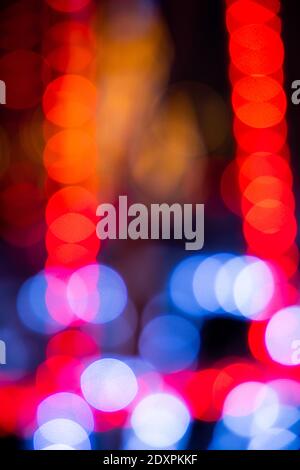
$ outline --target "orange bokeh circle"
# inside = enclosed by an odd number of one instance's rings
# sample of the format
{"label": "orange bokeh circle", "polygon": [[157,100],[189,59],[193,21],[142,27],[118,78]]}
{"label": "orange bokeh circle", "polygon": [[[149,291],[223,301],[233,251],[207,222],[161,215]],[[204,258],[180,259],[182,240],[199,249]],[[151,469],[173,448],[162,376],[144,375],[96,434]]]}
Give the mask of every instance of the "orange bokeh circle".
{"label": "orange bokeh circle", "polygon": [[88,133],[78,130],[68,129],[58,133],[48,140],[44,152],[44,164],[50,177],[56,181],[65,184],[76,184],[83,181],[89,177],[95,170],[97,158],[97,148],[95,143]]}
{"label": "orange bokeh circle", "polygon": [[45,92],[43,99],[43,106],[44,112],[48,120],[58,126],[68,128],[75,127],[79,127],[83,125],[88,121],[95,117],[97,101],[97,91],[94,85],[87,79],[79,75],[68,74],[60,77],[50,83]]}

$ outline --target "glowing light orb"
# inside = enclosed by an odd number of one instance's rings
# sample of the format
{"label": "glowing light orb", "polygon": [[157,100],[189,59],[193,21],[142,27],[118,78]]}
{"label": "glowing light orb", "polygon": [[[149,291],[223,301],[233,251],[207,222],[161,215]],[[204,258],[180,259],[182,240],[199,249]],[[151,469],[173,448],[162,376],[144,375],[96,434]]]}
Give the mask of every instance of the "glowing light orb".
{"label": "glowing light orb", "polygon": [[146,444],[158,448],[162,448],[173,445],[181,439],[187,431],[190,423],[190,414],[185,404],[178,398],[172,395],[165,393],[157,393],[146,397],[137,405],[132,414],[131,421],[131,425],[138,438]]}
{"label": "glowing light orb", "polygon": [[200,346],[200,338],[197,329],[187,320],[178,316],[164,315],[151,320],[144,328],[141,334],[139,344],[139,348],[141,356],[153,365],[157,370],[167,372],[175,372],[186,368],[194,362],[198,354]]}
{"label": "glowing light orb", "polygon": [[95,116],[95,112],[97,100],[97,90],[91,82],[82,76],[73,74],[67,74],[56,79],[49,84],[43,96],[43,106],[46,117],[49,121],[58,126],[67,128],[80,127]]}
{"label": "glowing light orb", "polygon": [[39,426],[41,426],[49,421],[58,418],[62,418],[77,422],[79,424],[89,433],[94,429],[94,422],[93,415],[88,404],[80,396],[73,393],[62,392],[50,396],[44,399],[40,404],[37,411],[37,419]]}
{"label": "glowing light orb", "polygon": [[290,366],[300,364],[300,307],[296,306],[292,306],[281,310],[274,315],[270,320],[267,326],[265,334],[265,343],[268,351],[273,360],[283,365]]}
{"label": "glowing light orb", "polygon": [[263,24],[267,24],[273,20],[279,8],[279,4],[277,2],[277,8],[270,8],[270,6],[259,2],[245,0],[241,2],[239,1],[234,2],[227,10],[226,17],[226,21],[227,27],[230,33],[242,26],[248,24],[256,23]]}
{"label": "glowing light orb", "polygon": [[233,289],[234,299],[237,308],[241,314],[248,318],[257,318],[266,309],[270,302],[275,291],[275,286],[272,271],[264,261],[254,259],[245,266],[242,269],[235,280]]}
{"label": "glowing light orb", "polygon": [[271,428],[259,434],[252,438],[248,446],[248,450],[299,450],[299,439],[297,435],[289,430],[277,428]]}
{"label": "glowing light orb", "polygon": [[246,382],[237,386],[230,392],[225,401],[223,409],[223,420],[227,428],[234,432],[235,434],[246,437],[250,437],[267,430],[275,423],[279,412],[279,403],[277,395],[272,388],[264,384],[257,382]]}
{"label": "glowing light orb", "polygon": [[238,139],[240,148],[248,154],[252,154],[256,152],[267,152],[280,153],[284,146],[287,134],[287,126],[285,120],[283,120],[276,126],[269,128],[256,128],[250,127],[240,121],[239,119],[235,118],[234,121],[234,136]]}
{"label": "glowing light orb", "polygon": [[242,122],[251,127],[256,128],[268,128],[279,124],[284,117],[286,109],[286,99],[284,91],[282,87],[277,81],[266,76],[247,76],[238,81],[233,88],[232,102],[236,115]]}
{"label": "glowing light orb", "polygon": [[215,283],[216,277],[224,262],[232,258],[232,255],[226,254],[222,254],[208,257],[202,262],[199,265],[194,275],[193,282],[193,289],[194,295],[200,307],[210,312],[214,312],[219,309],[220,305],[216,296],[215,287]]}
{"label": "glowing light orb", "polygon": [[292,187],[293,177],[288,162],[282,156],[268,152],[256,152],[246,157],[241,163],[239,175],[239,183],[241,191],[244,192],[248,185],[257,178],[265,176],[268,177],[276,177],[287,184],[290,187]]}
{"label": "glowing light orb", "polygon": [[36,332],[46,334],[52,334],[62,329],[63,327],[60,323],[56,322],[49,312],[45,299],[47,288],[47,279],[45,273],[42,272],[29,279],[24,283],[19,291],[17,299],[17,307],[20,319],[27,328]]}
{"label": "glowing light orb", "polygon": [[135,397],[138,389],[136,377],[130,367],[120,360],[109,358],[105,358],[94,362],[86,368],[81,377],[81,387],[83,395],[87,402],[95,408],[102,411],[109,412],[117,411],[126,408],[132,401]]}
{"label": "glowing light orb", "polygon": [[246,257],[239,257],[237,256],[224,263],[224,264],[219,270],[216,276],[215,283],[215,291],[217,299],[221,307],[225,312],[232,313],[238,313],[233,291],[235,281],[242,269],[246,266],[247,262],[250,258]]}
{"label": "glowing light orb", "polygon": [[242,200],[242,210],[243,214],[247,214],[251,207],[259,202],[267,199],[271,199],[280,201],[284,204],[288,206],[293,210],[295,209],[295,201],[293,193],[291,187],[281,179],[273,176],[261,176],[254,179],[245,189],[243,193]]}
{"label": "glowing light orb", "polygon": [[182,261],[177,265],[170,278],[169,289],[171,299],[177,308],[191,315],[201,315],[201,311],[195,298],[192,285],[193,285],[193,280],[194,274],[201,261],[203,261],[203,256],[193,256],[195,257],[190,257]]}
{"label": "glowing light orb", "polygon": [[81,186],[67,186],[60,190],[56,191],[47,203],[46,212],[46,220],[48,227],[58,218],[69,213],[78,213],[97,223],[96,212],[97,204],[96,197],[89,191]]}
{"label": "glowing light orb", "polygon": [[230,46],[230,54],[235,67],[243,73],[247,75],[259,74],[262,75],[269,75],[278,71],[281,67],[283,63],[284,53],[284,49],[280,35],[268,26],[261,24],[248,24],[238,29],[231,35]]}
{"label": "glowing light orb", "polygon": [[[59,132],[52,136],[47,142],[44,152],[44,164],[51,178],[61,183],[71,185],[81,182],[88,178],[94,170],[96,165],[97,151],[95,143],[89,134],[81,130],[68,129]],[[86,163],[87,155],[89,160],[89,164]]]}
{"label": "glowing light orb", "polygon": [[245,218],[243,229],[248,244],[257,255],[264,256],[277,256],[284,253],[291,248],[295,240],[297,232],[297,225],[293,211],[287,206],[275,199],[266,199],[252,206]]}
{"label": "glowing light orb", "polygon": [[93,58],[93,36],[91,28],[86,24],[82,22],[70,20],[55,22],[55,24],[45,32],[43,39],[43,48],[44,56],[48,63],[57,71],[63,73],[75,74],[80,73],[90,64]]}
{"label": "glowing light orb", "polygon": [[67,419],[59,418],[47,422],[38,428],[34,435],[33,441],[35,450],[41,450],[53,445],[61,445],[71,447],[77,450],[90,450],[91,448],[90,442],[86,432],[77,422]]}
{"label": "glowing light orb", "polygon": [[69,329],[58,334],[53,336],[49,341],[47,345],[47,357],[62,355],[81,358],[85,357],[89,357],[99,355],[99,347],[95,338],[94,338],[89,334],[83,332],[77,329]]}
{"label": "glowing light orb", "polygon": [[97,323],[106,323],[111,321],[121,315],[125,308],[128,300],[127,289],[122,277],[113,269],[107,266],[95,264],[89,265],[79,269],[72,274],[69,280],[67,290],[67,297],[70,307],[76,316],[86,321]]}
{"label": "glowing light orb", "polygon": [[76,319],[74,313],[68,304],[67,297],[67,274],[60,270],[54,271],[47,270],[46,276],[47,288],[46,286],[45,299],[46,305],[50,315],[56,322],[62,325],[70,325],[72,321]]}

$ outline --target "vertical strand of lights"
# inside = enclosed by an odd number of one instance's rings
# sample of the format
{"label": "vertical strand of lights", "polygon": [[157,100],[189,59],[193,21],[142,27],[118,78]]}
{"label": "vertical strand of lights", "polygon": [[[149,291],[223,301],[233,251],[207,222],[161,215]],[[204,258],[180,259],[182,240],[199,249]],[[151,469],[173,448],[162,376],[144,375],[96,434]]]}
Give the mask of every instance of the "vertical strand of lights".
{"label": "vertical strand of lights", "polygon": [[281,23],[278,14],[280,5],[278,1],[260,1],[237,0],[227,2],[226,20],[230,38],[230,79],[232,86],[232,104],[234,112],[234,133],[237,145],[236,162],[238,166],[238,179],[241,196],[241,210],[244,222],[244,235],[251,253],[274,260],[284,268],[289,258],[295,258],[297,250],[295,244],[297,227],[294,212],[295,204],[292,188],[292,178],[289,166],[289,151],[286,144],[286,123],[285,119],[286,97],[283,88],[283,69],[284,49],[280,33]]}
{"label": "vertical strand of lights", "polygon": [[[45,240],[47,253],[45,265],[45,278],[46,282],[45,301],[50,316],[63,329],[72,327],[71,349],[77,350],[72,340],[76,337],[76,341],[86,337],[77,327],[92,319],[93,311],[89,304],[91,293],[93,297],[93,305],[98,304],[95,298],[99,271],[93,269],[93,276],[83,280],[79,273],[81,268],[95,264],[100,244],[95,232],[97,199],[99,183],[97,163],[98,159],[96,139],[96,118],[97,96],[95,64],[96,40],[92,25],[95,9],[94,0],[80,0],[68,2],[61,0],[48,0],[49,27],[44,36],[43,53],[52,70],[52,80],[47,87],[43,96],[44,125],[45,145],[43,155],[44,166],[47,173],[46,191],[48,200],[45,215],[47,228]],[[80,393],[80,376],[84,366],[84,344],[77,345],[80,355],[69,353],[67,343],[63,343],[62,353],[46,359],[37,370],[36,381],[38,390],[44,397],[57,392],[69,392]],[[68,440],[68,436],[60,441],[45,441],[41,427],[35,432],[35,448],[58,448],[72,445]],[[40,423],[57,433],[62,424],[58,422]],[[73,422],[70,429],[75,434],[79,423]],[[90,448],[88,438],[79,449]],[[70,290],[70,280],[73,275],[73,282]]]}
{"label": "vertical strand of lights", "polygon": [[[283,87],[284,74],[283,73],[284,47],[281,36],[280,0],[226,0],[226,23],[229,35],[230,68],[229,75],[232,88],[232,105],[234,113],[234,135],[236,143],[236,157],[233,164],[240,196],[240,206],[239,211],[243,220],[243,233],[250,253],[271,262],[278,279],[278,294],[273,311],[295,301],[296,295],[292,282],[292,277],[297,272],[299,253],[296,244],[297,225],[295,215],[295,201],[292,187],[293,179],[291,170],[289,149],[287,144],[286,97]],[[257,358],[262,358],[264,349],[261,344],[265,323],[254,322],[251,327],[249,339],[251,350]]]}

